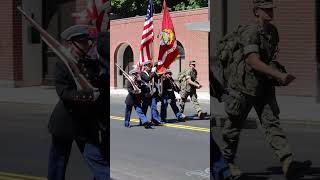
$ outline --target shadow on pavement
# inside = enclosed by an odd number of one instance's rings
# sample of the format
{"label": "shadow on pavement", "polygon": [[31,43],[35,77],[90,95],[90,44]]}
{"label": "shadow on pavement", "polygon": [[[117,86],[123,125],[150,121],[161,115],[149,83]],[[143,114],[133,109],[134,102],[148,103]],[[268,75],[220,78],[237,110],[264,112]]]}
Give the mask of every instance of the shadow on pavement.
{"label": "shadow on pavement", "polygon": [[271,180],[270,177],[262,176],[257,176],[249,174],[244,174],[242,177],[237,179],[238,180]]}
{"label": "shadow on pavement", "polygon": [[208,115],[205,115],[204,118],[200,119],[199,118],[197,115],[193,115],[191,116],[186,116],[185,121],[200,121],[198,120],[202,121],[205,120],[209,120],[212,118]]}
{"label": "shadow on pavement", "polygon": [[[276,180],[281,179],[285,180],[284,176],[281,178],[277,178],[269,177],[273,175],[278,175],[282,176],[282,168],[280,167],[268,167],[266,170],[266,172],[252,173],[246,173],[238,180],[268,180],[266,179],[272,180]],[[319,180],[320,178],[320,168],[318,167],[311,167],[310,169],[305,172],[304,172],[302,176],[298,178],[293,179],[295,180]]]}

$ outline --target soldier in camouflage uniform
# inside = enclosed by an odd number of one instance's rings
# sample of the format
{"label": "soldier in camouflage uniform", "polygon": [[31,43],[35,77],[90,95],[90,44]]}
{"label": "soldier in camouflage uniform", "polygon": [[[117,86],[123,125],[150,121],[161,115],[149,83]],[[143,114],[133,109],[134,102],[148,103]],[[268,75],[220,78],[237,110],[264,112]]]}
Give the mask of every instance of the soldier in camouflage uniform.
{"label": "soldier in camouflage uniform", "polygon": [[193,107],[197,112],[199,118],[202,119],[204,114],[199,104],[197,97],[196,89],[199,89],[203,86],[196,81],[197,77],[197,70],[195,69],[196,63],[195,61],[190,61],[189,64],[189,68],[185,73],[186,76],[180,84],[181,88],[180,97],[181,95],[180,108],[180,112],[182,113],[184,112],[185,102],[187,101],[188,95],[189,97],[190,95],[193,106]]}
{"label": "soldier in camouflage uniform", "polygon": [[223,132],[223,138],[224,142],[223,153],[225,158],[229,164],[231,172],[234,176],[240,176],[242,173],[239,168],[234,163],[235,156],[239,141],[240,132],[247,117],[250,110],[254,107],[258,115],[261,124],[264,130],[266,140],[271,147],[273,151],[282,164],[283,172],[288,179],[296,175],[296,172],[293,161],[293,154],[289,145],[285,132],[280,128],[279,113],[279,108],[276,100],[275,91],[275,84],[285,86],[292,82],[295,78],[294,76],[278,70],[272,67],[278,48],[279,38],[277,28],[269,22],[273,20],[273,10],[274,6],[272,0],[253,0],[254,4],[254,14],[257,19],[257,23],[252,25],[247,26],[246,30],[241,34],[240,41],[243,52],[242,60],[240,60],[231,67],[231,73],[228,80],[229,93],[229,97],[225,102],[225,110],[228,116]]}

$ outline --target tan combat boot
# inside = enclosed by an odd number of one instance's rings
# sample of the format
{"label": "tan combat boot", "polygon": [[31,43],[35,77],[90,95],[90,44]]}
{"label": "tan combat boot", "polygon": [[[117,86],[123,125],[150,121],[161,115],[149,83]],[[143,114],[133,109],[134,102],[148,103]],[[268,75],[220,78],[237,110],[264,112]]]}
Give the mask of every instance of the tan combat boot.
{"label": "tan combat boot", "polygon": [[198,112],[198,117],[199,119],[203,119],[205,114],[201,111]]}
{"label": "tan combat boot", "polygon": [[305,172],[309,170],[311,165],[312,165],[312,162],[308,160],[308,161],[301,162],[299,161],[293,161],[293,159],[290,155],[290,157],[288,157],[284,160],[282,162],[282,169],[285,176],[287,180],[295,180],[300,178],[304,176]]}
{"label": "tan combat boot", "polygon": [[294,161],[293,160],[292,156],[290,156],[288,157],[282,161],[282,168],[284,175],[285,176],[287,180],[298,180],[298,179],[301,175],[301,169],[299,169],[297,165],[298,165],[298,162]]}
{"label": "tan combat boot", "polygon": [[284,176],[288,179],[291,177],[292,177],[293,173],[292,170],[292,166],[291,168],[293,160],[291,156],[288,157],[281,162],[282,164],[282,168]]}
{"label": "tan combat boot", "polygon": [[228,163],[230,170],[232,176],[235,177],[240,177],[243,173],[238,166],[233,163]]}

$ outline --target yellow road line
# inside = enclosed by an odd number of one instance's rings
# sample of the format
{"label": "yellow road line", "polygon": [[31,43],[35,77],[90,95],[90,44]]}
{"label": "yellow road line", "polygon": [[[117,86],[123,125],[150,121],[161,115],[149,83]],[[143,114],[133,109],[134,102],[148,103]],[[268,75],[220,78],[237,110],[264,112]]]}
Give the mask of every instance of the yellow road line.
{"label": "yellow road line", "polygon": [[0,180],[47,180],[47,178],[43,177],[30,176],[26,175],[16,174],[14,173],[0,172]]}
{"label": "yellow road line", "polygon": [[[210,128],[197,127],[193,126],[181,125],[175,124],[171,124],[168,123],[164,124],[164,126],[173,128],[189,130],[194,131],[206,132],[210,132]],[[114,120],[124,121],[124,117],[112,116],[109,117]],[[139,123],[139,119],[135,118],[131,118],[130,121],[134,122]]]}
{"label": "yellow road line", "polygon": [[6,177],[0,176],[0,180],[23,180],[25,179],[15,178],[10,177],[4,176]]}

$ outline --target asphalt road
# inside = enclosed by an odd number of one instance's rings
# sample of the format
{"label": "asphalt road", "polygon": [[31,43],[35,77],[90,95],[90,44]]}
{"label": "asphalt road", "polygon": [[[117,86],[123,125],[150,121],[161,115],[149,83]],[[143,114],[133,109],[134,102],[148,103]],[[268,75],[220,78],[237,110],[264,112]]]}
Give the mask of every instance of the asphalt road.
{"label": "asphalt road", "polygon": [[[237,154],[236,162],[241,169],[245,174],[242,179],[249,180],[286,180],[282,174],[281,164],[280,163],[275,156],[270,146],[266,142],[262,130],[251,122],[245,127],[241,134],[240,139],[239,148]],[[283,125],[282,127],[286,132],[290,145],[294,153],[295,160],[302,162],[308,160],[312,161],[311,169],[307,172],[305,177],[300,179],[309,180],[320,180],[320,158],[319,154],[320,150],[320,145],[319,141],[320,133],[320,126],[291,125]],[[221,128],[214,128],[212,132],[214,139],[220,146],[222,145]]]}
{"label": "asphalt road", "polygon": [[[187,122],[179,123],[168,123],[168,125],[163,127],[156,127],[153,129],[145,129],[141,126],[135,126],[131,128],[125,128],[122,121],[111,121],[111,173],[113,178],[117,179],[148,180],[182,180],[209,179],[208,173],[204,172],[209,166],[210,147],[209,140],[209,131],[210,123],[209,119],[200,120],[189,116]],[[111,112],[111,116],[124,116],[124,98],[119,98],[112,101]],[[186,106],[185,114],[193,117],[194,113],[190,102]],[[208,112],[209,110],[209,103],[201,103],[203,109]],[[168,119],[175,118],[170,107],[168,109]],[[137,118],[136,114],[133,110],[132,117]],[[137,125],[139,123],[135,122],[131,124]],[[202,174],[198,173],[202,170]]]}
{"label": "asphalt road", "polygon": [[[124,98],[113,98],[110,107],[112,116],[117,118],[111,120],[111,175],[113,179],[133,179],[151,179],[155,180],[186,179],[209,179],[208,175],[205,171],[209,166],[209,119],[200,120],[191,116],[189,121],[175,124],[171,123],[167,126],[150,129],[145,129],[141,126],[137,126],[130,128],[125,128],[122,121],[115,119],[121,119],[124,115]],[[46,127],[50,114],[53,109],[54,105],[27,104],[21,103],[8,103],[2,102],[0,105],[0,141],[1,145],[0,152],[0,179],[13,180],[28,179],[45,179],[47,173],[48,155],[48,151],[50,144],[50,136],[47,131]],[[75,144],[69,162],[66,178],[69,179],[86,180],[92,177]],[[186,107],[186,115],[194,115],[189,102]],[[209,110],[209,104],[203,104],[203,108],[207,111]],[[173,118],[172,110],[169,110],[168,118]],[[132,118],[137,117],[134,111]],[[198,173],[202,171],[202,175]]]}
{"label": "asphalt road", "polygon": [[[183,123],[171,124],[153,129],[145,129],[139,125],[128,129],[123,126],[124,107],[123,98],[113,97],[111,105],[111,173],[113,179],[125,180],[130,179],[174,180],[187,179],[185,180],[209,179],[208,173],[209,161],[209,120],[199,120],[195,118]],[[46,125],[54,105],[49,105],[14,103],[3,103],[0,106],[0,179],[11,180],[31,180],[44,180],[47,173],[48,151],[50,143],[50,137],[46,129]],[[247,175],[246,179],[269,180],[283,180],[279,162],[274,158],[270,149],[265,142],[262,134],[252,122],[242,131],[238,160],[238,164]],[[305,179],[320,180],[320,147],[318,138],[320,134],[320,126],[306,126],[288,125],[283,127],[287,132],[290,143],[298,160],[313,160],[313,167]],[[67,179],[88,180],[92,177],[76,146],[74,146],[72,152],[67,173]],[[221,145],[220,128],[215,128],[213,132],[217,142]],[[189,102],[186,108],[186,115],[193,115],[193,111]],[[209,104],[201,103],[203,108],[208,112]],[[173,114],[169,108],[169,117],[173,118]],[[135,111],[132,118],[136,118]]]}
{"label": "asphalt road", "polygon": [[[0,179],[12,180],[15,179],[17,180],[28,179],[24,176],[33,176],[29,179],[36,179],[36,177],[43,179],[47,176],[48,153],[50,142],[50,137],[47,131],[46,125],[54,105],[27,104],[19,103],[0,103],[0,142],[1,146],[0,151]],[[67,179],[71,179],[88,180],[91,176],[87,167],[78,150],[74,144],[68,167]],[[12,176],[7,176],[3,173],[12,173]],[[23,174],[23,178],[19,176]]]}

